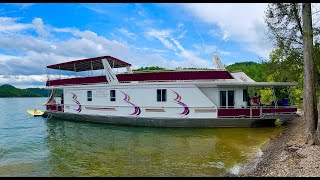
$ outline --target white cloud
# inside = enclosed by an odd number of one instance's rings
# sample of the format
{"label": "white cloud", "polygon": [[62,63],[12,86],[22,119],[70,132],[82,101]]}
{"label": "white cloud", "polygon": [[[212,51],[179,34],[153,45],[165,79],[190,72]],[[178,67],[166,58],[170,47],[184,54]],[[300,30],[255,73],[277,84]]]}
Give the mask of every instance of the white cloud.
{"label": "white cloud", "polygon": [[18,6],[20,6],[20,9],[25,9],[35,4],[33,3],[5,3],[8,4]]}
{"label": "white cloud", "polygon": [[46,82],[47,78],[46,74],[42,74],[44,75],[0,75],[0,84],[9,84],[13,83],[28,82],[28,81],[33,82]]}
{"label": "white cloud", "polygon": [[[164,30],[151,29],[146,32],[146,36],[155,38],[161,42],[166,47],[170,50],[174,51],[174,54],[178,57],[184,61],[184,62],[177,66],[180,67],[208,67],[212,66],[209,60],[205,60],[200,58],[197,56],[197,52],[190,50],[185,49],[177,39],[180,37],[176,38],[173,37],[173,31],[168,29]],[[181,28],[184,26],[181,24],[177,26]]]}
{"label": "white cloud", "polygon": [[167,39],[165,39],[170,37],[172,31],[170,30],[161,30],[151,29],[146,32],[147,37],[152,37],[157,39],[163,43],[166,47],[172,50],[176,50],[175,46],[170,42]]}
{"label": "white cloud", "polygon": [[136,39],[136,34],[128,31],[127,29],[123,28],[119,28],[118,31],[127,37],[134,40]]}
{"label": "white cloud", "polygon": [[187,30],[185,30],[176,38],[178,39],[182,39],[185,35],[187,32]]}
{"label": "white cloud", "polygon": [[[42,74],[38,75],[0,75],[0,85],[6,84],[10,84],[16,86],[14,87],[23,88],[27,88],[36,87],[43,88],[46,83],[47,79],[47,74]],[[68,75],[63,75],[53,74],[55,75],[50,75],[50,79],[66,78],[70,78],[75,77],[74,75],[66,76]]]}
{"label": "white cloud", "polygon": [[224,33],[222,38],[225,42],[226,41],[230,38],[231,33],[227,31],[225,32]]}
{"label": "white cloud", "polygon": [[190,3],[181,5],[184,7],[201,20],[206,23],[219,26],[220,32],[216,32],[210,31],[209,34],[216,36],[221,36],[221,39],[225,40],[232,39],[237,41],[240,43],[246,44],[245,48],[250,51],[254,52],[260,56],[264,57],[268,57],[272,49],[269,44],[267,44],[265,32],[266,30],[266,25],[264,21],[264,13],[267,7],[266,3],[235,4],[229,3],[225,4],[221,3],[197,3],[193,4]]}
{"label": "white cloud", "polygon": [[212,36],[213,37],[217,37],[221,36],[221,33],[220,33],[215,30],[212,30],[212,29],[208,31],[208,34]]}
{"label": "white cloud", "polygon": [[180,30],[184,29],[184,27],[185,27],[183,23],[179,23],[178,26],[179,31]]}
{"label": "white cloud", "polygon": [[45,30],[45,27],[43,22],[41,18],[34,18],[34,20],[32,22],[34,26],[34,29],[35,27],[37,33],[42,36],[46,36],[49,35],[49,32]]}
{"label": "white cloud", "polygon": [[219,50],[218,53],[218,54],[226,56],[230,56],[232,53],[228,51]]}
{"label": "white cloud", "polygon": [[105,6],[101,6],[101,4],[93,4],[88,3],[84,4],[81,4],[81,6],[86,8],[97,13],[106,15],[110,15],[109,11],[107,10],[106,10]]}
{"label": "white cloud", "polygon": [[39,52],[49,52],[53,49],[50,45],[51,43],[47,41],[28,35],[18,34],[0,34],[0,48],[4,50],[16,50],[27,51],[31,50]]}
{"label": "white cloud", "polygon": [[17,21],[21,18],[14,18],[4,17],[0,17],[0,25],[1,23],[0,29],[0,33],[10,33],[20,31],[25,29],[32,28],[32,25],[30,24],[25,24],[15,22]]}
{"label": "white cloud", "polygon": [[[200,58],[197,50],[187,49],[180,43],[178,38],[173,35],[174,31],[169,29],[161,30],[151,29],[146,32],[147,37],[160,41],[168,49],[157,49],[150,47],[139,47],[115,40],[111,40],[92,31],[87,30],[81,31],[75,28],[57,28],[48,26],[40,19],[34,19],[33,23],[17,23],[15,19],[10,19],[1,18],[8,23],[7,29],[14,29],[16,33],[0,33],[0,47],[5,53],[0,54],[0,83],[8,83],[22,86],[45,85],[46,77],[44,74],[46,73],[45,68],[48,65],[79,59],[106,55],[110,55],[131,63],[134,69],[143,66],[158,66],[173,69],[179,67],[213,67],[213,63],[209,60]],[[22,28],[16,28],[18,24],[23,27],[31,25],[31,29],[40,34],[46,35],[46,32],[51,32],[53,37],[47,38],[24,33]],[[59,33],[67,33],[69,38],[63,39],[58,39]],[[177,57],[166,56],[176,52]],[[15,51],[20,52],[14,55],[5,52],[13,52]]]}
{"label": "white cloud", "polygon": [[213,45],[207,45],[196,43],[192,45],[192,46],[196,49],[197,53],[202,54],[211,54],[217,52],[218,48],[217,50],[217,46]]}

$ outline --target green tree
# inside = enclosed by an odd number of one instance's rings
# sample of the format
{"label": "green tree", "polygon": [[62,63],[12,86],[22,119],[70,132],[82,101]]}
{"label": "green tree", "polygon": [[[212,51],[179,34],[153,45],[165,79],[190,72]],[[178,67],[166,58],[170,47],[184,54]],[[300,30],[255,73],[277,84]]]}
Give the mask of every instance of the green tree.
{"label": "green tree", "polygon": [[156,66],[153,66],[149,67],[142,67],[137,69],[131,70],[134,71],[147,71],[162,70],[166,70],[166,68]]}
{"label": "green tree", "polygon": [[[273,3],[268,5],[268,8],[266,12],[266,22],[268,26],[270,39],[273,41],[278,49],[271,54],[271,61],[268,69],[272,71],[273,78],[278,79],[285,78],[302,80],[300,75],[303,71],[303,104],[306,123],[307,143],[312,144],[320,144],[316,136],[318,117],[316,106],[316,83],[318,82],[319,74],[319,69],[314,67],[320,67],[314,63],[319,61],[316,55],[318,54],[317,43],[313,44],[314,38],[319,35],[319,27],[312,26],[312,20],[311,3]],[[281,77],[280,72],[285,71],[286,77]]]}

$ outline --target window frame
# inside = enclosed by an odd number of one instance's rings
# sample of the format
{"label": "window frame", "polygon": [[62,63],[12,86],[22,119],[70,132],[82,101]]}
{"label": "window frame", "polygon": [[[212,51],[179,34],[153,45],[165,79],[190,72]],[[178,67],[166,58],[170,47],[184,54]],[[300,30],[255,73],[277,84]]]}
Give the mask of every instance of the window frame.
{"label": "window frame", "polygon": [[[87,92],[87,101],[93,101],[92,90],[88,91]],[[90,92],[91,93],[89,93],[89,92]],[[90,97],[89,95],[90,94]]]}
{"label": "window frame", "polygon": [[157,93],[156,98],[157,96],[157,102],[166,102],[167,100],[167,89],[157,89]]}
{"label": "window frame", "polygon": [[[110,90],[110,100],[111,102],[115,102],[116,100],[116,90]],[[113,92],[113,93],[112,94],[112,92]]]}
{"label": "window frame", "polygon": [[249,101],[248,100],[248,90],[247,89],[243,89],[243,102]]}

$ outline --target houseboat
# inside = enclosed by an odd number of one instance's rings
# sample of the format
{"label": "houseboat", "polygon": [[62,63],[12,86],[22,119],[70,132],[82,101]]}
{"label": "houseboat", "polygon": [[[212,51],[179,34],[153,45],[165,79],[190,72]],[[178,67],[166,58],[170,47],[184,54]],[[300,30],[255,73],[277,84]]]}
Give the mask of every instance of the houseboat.
{"label": "houseboat", "polygon": [[[277,119],[289,120],[296,116],[297,108],[289,103],[280,104],[275,96],[274,88],[284,88],[290,91],[290,87],[298,84],[294,82],[255,82],[243,72],[229,72],[223,65],[220,59],[214,55],[213,60],[215,64],[215,69],[190,70],[186,69],[154,71],[131,71],[131,64],[111,56],[104,56],[66,62],[47,66],[48,79],[45,87],[51,91],[48,101],[44,104],[46,108],[43,116],[49,118],[53,117],[60,119],[90,122],[123,125],[162,127],[201,127],[205,128],[214,127],[254,127],[264,124],[272,124]],[[273,93],[273,105],[261,105],[251,106],[248,96],[248,88],[264,88],[269,87]],[[122,69],[122,73],[115,73],[118,68]],[[49,71],[60,72],[53,75]],[[61,75],[62,71],[67,75]]]}

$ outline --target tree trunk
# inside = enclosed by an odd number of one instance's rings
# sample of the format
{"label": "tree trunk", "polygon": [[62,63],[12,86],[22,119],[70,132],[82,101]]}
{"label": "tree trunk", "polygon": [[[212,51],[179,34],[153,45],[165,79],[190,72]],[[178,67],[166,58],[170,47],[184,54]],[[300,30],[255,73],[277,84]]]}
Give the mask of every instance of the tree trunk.
{"label": "tree trunk", "polygon": [[311,3],[303,3],[302,7],[303,25],[303,47],[304,69],[304,77],[303,96],[304,116],[306,123],[306,129],[307,137],[306,144],[316,144],[316,132],[317,126],[316,121],[317,123],[316,117],[317,117],[316,113],[316,109],[315,88],[315,83],[314,72],[315,70],[313,60],[313,35],[312,22],[311,7]]}

